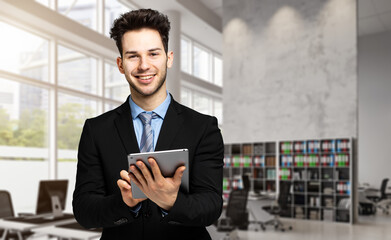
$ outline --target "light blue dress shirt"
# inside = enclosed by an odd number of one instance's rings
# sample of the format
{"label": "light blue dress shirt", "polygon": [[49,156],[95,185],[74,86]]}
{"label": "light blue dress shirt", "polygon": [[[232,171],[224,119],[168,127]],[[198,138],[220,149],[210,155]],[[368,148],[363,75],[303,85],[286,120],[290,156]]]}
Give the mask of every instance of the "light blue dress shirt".
{"label": "light blue dress shirt", "polygon": [[[166,114],[171,101],[171,96],[167,90],[167,96],[163,103],[158,106],[157,108],[152,111],[145,111],[134,102],[130,96],[129,101],[134,129],[138,144],[140,149],[140,144],[143,131],[143,124],[140,118],[138,117],[140,113],[145,112],[151,114],[154,112],[156,113],[158,117],[151,120],[151,125],[153,133],[153,149],[155,149],[160,132],[162,124]],[[130,210],[137,216],[141,207],[142,203],[140,203]],[[162,217],[166,216],[168,213],[161,209]]]}
{"label": "light blue dress shirt", "polygon": [[158,139],[162,124],[166,114],[171,101],[171,97],[167,90],[167,96],[163,103],[160,104],[157,108],[152,111],[145,111],[134,102],[130,96],[129,98],[129,102],[131,110],[131,114],[133,122],[133,124],[139,148],[140,148],[140,144],[143,131],[143,124],[140,118],[138,117],[140,113],[145,112],[151,114],[154,112],[158,115],[158,117],[151,120],[151,125],[153,133],[153,149],[155,149],[156,145]]}

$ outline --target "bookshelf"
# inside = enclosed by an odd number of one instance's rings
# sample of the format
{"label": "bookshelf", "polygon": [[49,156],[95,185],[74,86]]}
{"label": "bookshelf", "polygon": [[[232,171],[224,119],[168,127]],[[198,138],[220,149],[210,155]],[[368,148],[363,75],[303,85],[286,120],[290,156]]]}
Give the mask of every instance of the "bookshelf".
{"label": "bookshelf", "polygon": [[290,200],[290,210],[283,216],[299,219],[331,221],[340,222],[353,223],[355,217],[354,204],[352,190],[354,187],[354,175],[353,171],[354,167],[353,148],[353,139],[345,138],[338,139],[322,139],[283,141],[278,143],[279,161],[279,181],[291,181],[292,185]]}
{"label": "bookshelf", "polygon": [[249,175],[250,179],[251,192],[257,193],[266,192],[276,192],[277,170],[276,142],[258,142],[256,143],[225,144],[224,149],[224,162],[223,185],[223,197],[225,201],[228,199],[229,194],[232,189],[239,189],[243,188],[243,185],[241,176],[246,174]]}
{"label": "bookshelf", "polygon": [[250,192],[255,193],[278,193],[280,182],[285,181],[291,181],[291,193],[289,199],[289,210],[282,217],[294,218],[298,219],[353,223],[357,214],[355,210],[357,205],[353,189],[356,182],[354,142],[353,138],[331,138],[327,139],[293,140],[284,141],[225,144],[224,149],[223,199],[227,200],[232,189],[243,188],[241,176],[247,173],[250,177]]}

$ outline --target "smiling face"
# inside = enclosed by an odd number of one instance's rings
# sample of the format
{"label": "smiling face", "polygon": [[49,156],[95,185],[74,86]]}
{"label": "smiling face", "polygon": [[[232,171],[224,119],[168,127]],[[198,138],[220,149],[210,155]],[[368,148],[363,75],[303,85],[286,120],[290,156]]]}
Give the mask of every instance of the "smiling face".
{"label": "smiling face", "polygon": [[135,98],[155,96],[166,96],[166,86],[165,81],[167,69],[172,66],[173,55],[172,51],[166,54],[159,32],[152,29],[144,28],[142,29],[129,31],[124,34],[122,40],[122,47],[123,49],[122,58],[117,58],[117,64],[121,73],[124,74],[129,84],[133,100]]}

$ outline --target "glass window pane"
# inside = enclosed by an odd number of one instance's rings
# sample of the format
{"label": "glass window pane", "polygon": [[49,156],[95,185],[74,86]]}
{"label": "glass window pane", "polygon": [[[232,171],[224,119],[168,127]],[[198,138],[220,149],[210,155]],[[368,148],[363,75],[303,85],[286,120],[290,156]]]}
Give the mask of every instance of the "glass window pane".
{"label": "glass window pane", "polygon": [[[77,150],[83,126],[86,119],[97,115],[97,102],[92,100],[68,95],[67,94],[59,93],[58,108],[58,135],[57,139],[58,151],[58,179],[68,179],[68,193],[72,193],[74,190],[76,176],[77,156]],[[72,212],[72,194],[68,194],[65,209],[66,212]]]}
{"label": "glass window pane", "polygon": [[214,100],[213,108],[214,110],[214,115],[218,120],[218,124],[221,125],[223,124],[223,113],[222,102],[219,100]]}
{"label": "glass window pane", "polygon": [[83,25],[95,30],[97,29],[97,17],[96,15],[97,11],[96,7],[97,5],[96,0],[72,0],[74,1],[66,0],[58,0],[58,12],[82,24]]}
{"label": "glass window pane", "polygon": [[128,96],[130,93],[129,85],[124,75],[119,72],[118,67],[111,64],[110,64],[105,63],[105,97],[121,101],[125,101]]}
{"label": "glass window pane", "polygon": [[58,117],[57,128],[58,132],[57,137],[57,145],[59,150],[58,155],[59,161],[63,161],[76,160],[77,149],[81,134],[82,128],[86,119],[97,115],[97,102],[89,99],[81,98],[61,93],[59,93],[58,98]]}
{"label": "glass window pane", "polygon": [[[49,155],[48,148],[48,90],[37,87],[0,78],[0,179],[0,189],[12,190],[12,197],[14,209],[18,211],[31,212],[35,211],[38,183],[40,179],[48,178],[49,169],[47,160]],[[27,176],[25,181],[21,180],[21,176]],[[25,200],[28,195],[29,201]],[[28,183],[28,187],[26,187],[26,180]]]}
{"label": "glass window pane", "polygon": [[222,78],[223,72],[223,64],[221,58],[215,56],[214,59],[214,83],[219,86],[222,86],[223,84]]}
{"label": "glass window pane", "polygon": [[114,20],[120,16],[121,14],[126,12],[130,10],[129,8],[125,6],[118,2],[118,0],[105,0],[105,35],[109,37],[110,35],[109,33],[112,26]]}
{"label": "glass window pane", "polygon": [[48,41],[44,39],[12,26],[0,21],[1,42],[0,47],[0,69],[6,71],[43,81],[48,81],[49,72],[48,69]]}
{"label": "glass window pane", "polygon": [[114,109],[121,105],[122,104],[107,103],[106,102],[104,111],[106,112]]}
{"label": "glass window pane", "polygon": [[202,94],[195,92],[194,91],[194,96],[193,101],[194,99],[194,104],[193,109],[200,112],[204,114],[211,114],[210,109],[210,98]]}
{"label": "glass window pane", "polygon": [[181,70],[185,72],[190,74],[191,72],[190,61],[189,63],[190,57],[190,42],[184,39],[181,39]]}
{"label": "glass window pane", "polygon": [[190,108],[192,108],[191,103],[191,91],[189,89],[183,88],[181,90],[181,103],[186,106]]}
{"label": "glass window pane", "polygon": [[193,66],[193,70],[194,76],[195,76],[207,81],[210,81],[209,76],[209,71],[210,67],[209,56],[208,52],[207,52],[200,48],[196,46],[194,46]]}
{"label": "glass window pane", "polygon": [[64,47],[59,45],[58,48],[58,83],[63,86],[75,89],[81,91],[91,93],[96,93],[97,89],[97,60],[94,58],[86,56],[83,54]]}

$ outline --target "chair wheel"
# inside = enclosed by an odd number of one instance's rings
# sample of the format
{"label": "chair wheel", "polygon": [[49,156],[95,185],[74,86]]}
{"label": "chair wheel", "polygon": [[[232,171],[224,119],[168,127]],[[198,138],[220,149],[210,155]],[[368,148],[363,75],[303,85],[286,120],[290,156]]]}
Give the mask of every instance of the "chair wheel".
{"label": "chair wheel", "polygon": [[292,226],[289,226],[289,230],[292,230]]}

